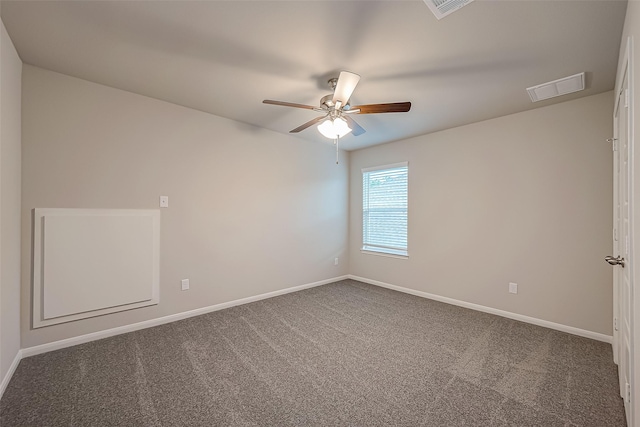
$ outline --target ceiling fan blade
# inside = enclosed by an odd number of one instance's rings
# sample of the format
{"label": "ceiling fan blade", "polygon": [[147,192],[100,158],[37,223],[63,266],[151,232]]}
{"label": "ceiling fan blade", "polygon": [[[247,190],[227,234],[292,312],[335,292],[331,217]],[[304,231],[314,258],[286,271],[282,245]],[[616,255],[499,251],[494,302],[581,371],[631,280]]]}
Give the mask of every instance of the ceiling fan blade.
{"label": "ceiling fan blade", "polygon": [[351,117],[347,116],[342,116],[347,122],[349,126],[352,130],[352,135],[356,136],[360,135],[366,132],[364,128],[363,128],[354,120]]}
{"label": "ceiling fan blade", "polygon": [[298,108],[313,110],[315,110],[318,108],[312,106],[301,104],[287,102],[271,100],[263,100],[263,103],[267,104],[283,106]]}
{"label": "ceiling fan blade", "polygon": [[327,117],[325,116],[319,116],[290,131],[290,133],[297,133],[308,128],[313,125],[325,119]]}
{"label": "ceiling fan blade", "polygon": [[359,110],[358,114],[373,114],[380,113],[403,112],[408,112],[411,107],[411,102],[401,102],[399,103],[370,104],[364,105],[352,106],[350,110]]}
{"label": "ceiling fan blade", "polygon": [[335,105],[339,101],[343,106],[348,102],[360,79],[360,75],[346,71],[342,71],[339,76],[334,93],[332,101]]}

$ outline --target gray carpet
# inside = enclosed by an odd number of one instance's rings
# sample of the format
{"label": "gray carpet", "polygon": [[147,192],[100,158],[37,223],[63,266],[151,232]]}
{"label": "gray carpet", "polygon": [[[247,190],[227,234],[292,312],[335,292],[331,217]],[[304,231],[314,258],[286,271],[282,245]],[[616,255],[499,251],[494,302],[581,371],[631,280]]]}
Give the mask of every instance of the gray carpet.
{"label": "gray carpet", "polygon": [[611,345],[475,311],[444,304],[350,280],[344,281],[41,355],[22,360],[0,403],[0,426],[368,426],[625,426],[624,410],[617,392],[616,366],[612,363]]}

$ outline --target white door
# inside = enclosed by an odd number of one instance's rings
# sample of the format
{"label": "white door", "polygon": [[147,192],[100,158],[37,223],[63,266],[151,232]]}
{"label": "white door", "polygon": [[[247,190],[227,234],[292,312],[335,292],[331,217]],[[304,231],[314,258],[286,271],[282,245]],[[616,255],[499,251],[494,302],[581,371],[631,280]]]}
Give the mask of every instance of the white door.
{"label": "white door", "polygon": [[624,401],[628,425],[632,426],[630,400],[632,359],[631,333],[632,317],[632,283],[631,228],[630,180],[631,172],[629,112],[629,97],[627,73],[625,68],[623,79],[617,94],[617,100],[614,112],[614,209],[613,256],[607,257],[607,261],[614,266],[614,359],[618,364],[620,388],[620,394]]}

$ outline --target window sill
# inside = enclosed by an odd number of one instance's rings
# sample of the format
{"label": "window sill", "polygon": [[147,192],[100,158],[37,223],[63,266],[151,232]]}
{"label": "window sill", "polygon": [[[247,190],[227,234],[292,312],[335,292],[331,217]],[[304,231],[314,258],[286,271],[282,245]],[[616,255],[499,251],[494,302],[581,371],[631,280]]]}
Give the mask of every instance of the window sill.
{"label": "window sill", "polygon": [[406,259],[410,258],[408,253],[405,255],[379,251],[368,249],[361,248],[361,253],[371,255],[381,256],[385,257],[401,259]]}

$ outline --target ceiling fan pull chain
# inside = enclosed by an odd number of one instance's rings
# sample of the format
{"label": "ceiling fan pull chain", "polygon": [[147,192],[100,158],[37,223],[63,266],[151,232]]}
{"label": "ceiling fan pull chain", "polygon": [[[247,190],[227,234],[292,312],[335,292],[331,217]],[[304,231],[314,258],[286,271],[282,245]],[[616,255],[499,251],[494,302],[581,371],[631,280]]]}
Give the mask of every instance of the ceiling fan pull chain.
{"label": "ceiling fan pull chain", "polygon": [[334,141],[334,143],[336,147],[336,164],[339,164],[339,134]]}

